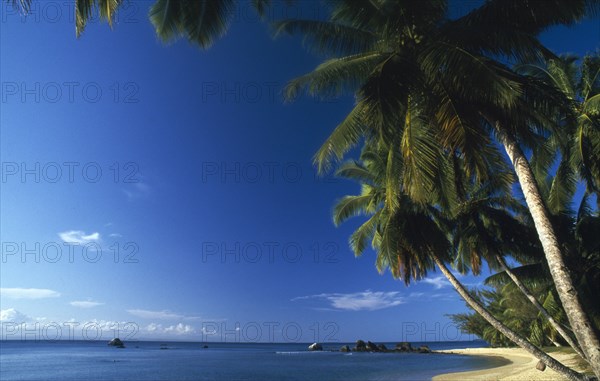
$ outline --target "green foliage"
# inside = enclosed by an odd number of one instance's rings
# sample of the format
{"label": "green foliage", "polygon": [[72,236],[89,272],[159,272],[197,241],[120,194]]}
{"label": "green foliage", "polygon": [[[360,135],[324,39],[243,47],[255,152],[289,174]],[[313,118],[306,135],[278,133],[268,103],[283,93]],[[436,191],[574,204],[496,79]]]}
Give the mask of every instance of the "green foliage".
{"label": "green foliage", "polygon": [[[488,181],[507,165],[495,142],[489,120],[500,120],[525,146],[536,147],[552,131],[559,127],[547,116],[561,113],[566,99],[562,93],[539,78],[517,74],[498,60],[498,55],[510,60],[539,59],[549,54],[536,38],[536,34],[552,25],[573,22],[583,17],[589,4],[581,0],[569,4],[554,3],[550,6],[514,1],[491,1],[457,20],[447,20],[447,1],[424,1],[419,3],[389,0],[370,2],[332,1],[330,17],[326,20],[285,20],[275,23],[275,34],[301,34],[311,49],[326,55],[328,59],[313,71],[290,82],[286,90],[287,98],[294,99],[302,89],[314,96],[330,97],[352,92],[356,98],[355,107],[334,131],[315,155],[315,163],[321,172],[331,169],[349,150],[362,142],[377,140],[379,145],[396,145],[391,157],[396,158],[402,152],[404,169],[402,181],[406,191],[416,202],[424,202],[418,197],[445,183],[441,176],[448,174],[448,168],[441,168],[440,155],[455,155],[460,157],[466,177],[482,182]],[[452,189],[445,189],[446,207],[453,201]],[[564,195],[557,191],[556,198],[562,199]],[[570,178],[566,167],[564,177]]]}
{"label": "green foliage", "polygon": [[79,37],[83,32],[89,20],[92,16],[92,13],[95,7],[97,9],[101,20],[104,20],[108,22],[110,27],[112,28],[113,19],[119,7],[123,2],[123,0],[76,0],[75,3],[76,25],[76,36]]}
{"label": "green foliage", "polygon": [[[510,283],[501,286],[471,291],[497,319],[524,337],[537,346],[550,346],[558,344],[565,344],[557,333],[520,291]],[[462,332],[475,335],[487,341],[491,345],[496,347],[513,346],[514,344],[489,324],[477,313],[464,313],[448,315],[453,322]],[[543,301],[543,306],[559,324],[567,325],[567,321],[563,311],[553,293],[549,291],[544,287],[534,287],[530,289],[535,297]]]}
{"label": "green foliage", "polygon": [[[582,201],[577,215],[564,206],[559,209],[567,212],[554,215],[552,219],[576,288],[596,331],[600,333],[600,305],[597,296],[600,292],[600,229],[600,216],[589,207],[586,195]],[[544,346],[556,343],[565,344],[557,333],[531,306],[516,289],[507,275],[502,271],[487,278],[485,284],[491,288],[480,291],[486,306],[501,321],[530,339],[535,344]],[[567,318],[557,296],[556,291],[545,262],[541,257],[522,257],[523,262],[527,263],[511,270],[522,280],[554,319],[561,324],[568,327]],[[474,334],[497,346],[508,345],[492,327],[481,322],[481,318],[476,314],[460,314],[451,316],[452,320],[465,332]],[[481,328],[482,324],[487,330]]]}
{"label": "green foliage", "polygon": [[[564,55],[558,58],[549,59],[540,64],[524,64],[516,67],[517,71],[548,83],[565,95],[568,107],[564,112],[548,116],[559,126],[548,139],[537,147],[532,158],[532,165],[542,189],[546,196],[549,210],[554,213],[567,213],[570,207],[569,202],[575,192],[578,181],[582,181],[585,185],[588,193],[593,193],[598,197],[600,193],[600,57],[598,52],[586,56],[580,61],[578,57],[571,55]],[[549,169],[558,161],[558,168],[553,174]]]}
{"label": "green foliage", "polygon": [[176,1],[170,0],[157,0],[150,10],[149,17],[156,30],[158,36],[165,42],[171,41],[183,36],[193,43],[197,44],[203,48],[208,48],[219,38],[225,34],[233,15],[233,11],[236,4],[235,0],[180,0]]}
{"label": "green foliage", "polygon": [[[155,28],[158,37],[165,42],[170,42],[182,37],[204,49],[209,48],[218,39],[226,33],[230,23],[235,14],[234,10],[239,3],[235,0],[156,0],[149,11],[149,18]],[[126,2],[122,0],[75,0],[75,18],[76,36],[80,37],[94,12],[98,13],[101,20],[107,21],[111,28],[118,8]],[[272,4],[272,0],[251,0],[252,5],[260,16],[264,17],[266,11]],[[32,0],[7,0],[24,14],[30,12]],[[286,0],[287,5],[294,0]]]}
{"label": "green foliage", "polygon": [[[400,180],[405,169],[402,156],[396,159],[390,155],[392,149],[372,143],[364,148],[360,161],[350,161],[343,164],[337,172],[338,176],[361,182],[361,194],[354,196],[345,196],[336,203],[333,216],[334,223],[339,224],[351,217],[361,215],[369,217],[351,236],[349,242],[356,256],[362,255],[370,242],[373,249],[377,251],[376,268],[382,273],[388,268],[394,277],[401,279],[408,284],[412,280],[418,280],[425,276],[434,266],[432,259],[433,254],[447,259],[450,246],[445,234],[436,220],[434,210],[427,203],[418,203],[403,192],[403,187],[400,181],[388,181],[392,176]],[[395,166],[389,163],[395,161]]]}

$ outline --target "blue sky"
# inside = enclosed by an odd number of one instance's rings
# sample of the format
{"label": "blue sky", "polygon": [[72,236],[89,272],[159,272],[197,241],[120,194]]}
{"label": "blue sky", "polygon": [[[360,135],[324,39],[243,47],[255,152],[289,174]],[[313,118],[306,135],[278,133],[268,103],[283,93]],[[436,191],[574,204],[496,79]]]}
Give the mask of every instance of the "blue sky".
{"label": "blue sky", "polygon": [[[388,274],[378,275],[372,251],[357,259],[348,248],[347,238],[360,219],[335,228],[330,218],[334,200],[357,191],[358,185],[329,177],[318,179],[310,162],[314,152],[352,106],[352,97],[322,101],[303,97],[292,103],[283,103],[279,94],[286,81],[315,67],[321,59],[305,52],[296,38],[272,39],[268,29],[245,3],[239,8],[229,34],[206,52],[182,41],[166,46],[158,42],[147,18],[148,2],[134,2],[121,12],[113,29],[94,19],[80,39],[75,39],[71,8],[64,2],[34,2],[34,13],[24,20],[3,2],[0,39],[2,96],[0,121],[2,262],[0,272],[2,338],[111,338],[117,328],[123,338],[222,341],[343,341],[361,338],[379,341],[465,339],[452,327],[445,314],[467,310],[439,273],[407,288]],[[589,21],[576,28],[551,32],[543,37],[551,49],[582,54],[598,46],[600,31],[597,21]],[[287,9],[277,5],[272,18],[319,13],[317,6]],[[477,285],[483,278],[463,277],[465,284]],[[26,322],[28,331],[12,323]]]}

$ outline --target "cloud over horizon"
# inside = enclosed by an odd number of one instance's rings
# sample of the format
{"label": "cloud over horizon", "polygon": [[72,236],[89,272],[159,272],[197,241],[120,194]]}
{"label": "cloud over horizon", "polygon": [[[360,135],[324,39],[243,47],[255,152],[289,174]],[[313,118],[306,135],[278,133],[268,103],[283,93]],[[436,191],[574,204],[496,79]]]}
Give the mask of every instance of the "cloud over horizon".
{"label": "cloud over horizon", "polygon": [[350,311],[373,311],[397,306],[406,302],[405,298],[399,295],[399,292],[383,292],[381,291],[375,292],[367,290],[362,292],[350,293],[345,294],[341,293],[327,293],[298,297],[291,300],[293,301],[315,299],[325,300],[329,303],[331,308],[339,310]]}
{"label": "cloud over horizon", "polygon": [[0,288],[0,297],[4,298],[17,299],[36,299],[53,298],[60,297],[60,293],[56,291],[48,289],[28,288]]}
{"label": "cloud over horizon", "polygon": [[0,310],[0,322],[6,323],[7,322],[14,323],[18,323],[29,322],[33,320],[32,318],[28,316],[13,308],[7,308],[9,309]]}
{"label": "cloud over horizon", "polygon": [[96,242],[100,241],[100,232],[95,232],[87,235],[84,231],[78,230],[71,230],[67,231],[58,233],[59,236],[63,241],[67,243],[84,245],[89,243]]}
{"label": "cloud over horizon", "polygon": [[171,334],[180,335],[190,335],[195,333],[197,331],[191,325],[180,323],[176,325],[172,325],[164,327],[160,324],[152,323],[144,328],[145,333],[151,335],[167,335]]}
{"label": "cloud over horizon", "polygon": [[127,312],[135,316],[146,319],[156,319],[163,320],[176,319],[193,320],[200,319],[200,317],[192,316],[187,316],[171,312],[167,310],[155,311],[140,309],[128,309]]}
{"label": "cloud over horizon", "polygon": [[103,305],[106,303],[92,301],[90,300],[86,300],[88,301],[71,301],[69,304],[72,306],[80,308],[91,308]]}

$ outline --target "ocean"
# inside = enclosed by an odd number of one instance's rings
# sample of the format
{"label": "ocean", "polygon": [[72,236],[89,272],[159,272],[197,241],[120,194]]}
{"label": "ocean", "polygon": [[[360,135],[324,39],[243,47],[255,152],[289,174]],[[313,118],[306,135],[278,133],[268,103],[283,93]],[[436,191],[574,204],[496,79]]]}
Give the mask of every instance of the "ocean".
{"label": "ocean", "polygon": [[[141,341],[125,343],[126,348],[122,349],[108,346],[106,341],[0,341],[0,381],[16,380],[73,381],[94,380],[151,381],[159,380],[172,381],[185,380],[242,381],[299,381],[404,380],[430,380],[435,374],[480,369],[497,365],[497,360],[477,357],[443,354],[392,353],[345,353],[328,351],[338,349],[346,343],[324,344],[324,352],[307,352],[307,344],[290,343],[276,344],[163,342]],[[483,341],[458,342],[443,342],[412,343],[414,347],[425,343],[432,349],[445,349],[487,346]],[[394,348],[395,343],[384,343],[390,348]]]}

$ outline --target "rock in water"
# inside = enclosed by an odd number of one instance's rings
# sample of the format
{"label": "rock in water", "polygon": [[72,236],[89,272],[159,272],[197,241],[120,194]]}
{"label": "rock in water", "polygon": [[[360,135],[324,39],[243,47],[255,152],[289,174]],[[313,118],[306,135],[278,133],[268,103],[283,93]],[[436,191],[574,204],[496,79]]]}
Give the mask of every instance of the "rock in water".
{"label": "rock in water", "polygon": [[381,345],[378,345],[379,350],[383,352],[387,352],[388,351],[387,347],[383,344],[379,344]]}
{"label": "rock in water", "polygon": [[341,347],[340,350],[342,352],[350,352],[351,350],[349,346],[347,345],[345,345]]}
{"label": "rock in water", "polygon": [[396,350],[402,352],[410,352],[413,350],[411,344],[408,342],[401,342],[396,345]]}
{"label": "rock in water", "polygon": [[309,351],[322,351],[323,349],[321,344],[317,343],[312,343],[308,348]]}
{"label": "rock in water", "polygon": [[109,341],[108,345],[110,346],[114,346],[118,348],[125,348],[124,344],[119,338],[115,338],[110,341]]}
{"label": "rock in water", "polygon": [[546,368],[546,366],[544,362],[540,360],[537,364],[536,367],[536,369],[541,371],[543,372]]}
{"label": "rock in water", "polygon": [[374,352],[378,352],[379,350],[378,346],[374,343],[370,341],[368,341],[366,345],[366,350],[369,351]]}
{"label": "rock in water", "polygon": [[357,340],[356,345],[354,349],[354,351],[366,351],[366,343],[362,340]]}
{"label": "rock in water", "polygon": [[425,345],[423,345],[419,347],[418,350],[419,353],[431,353],[431,351],[429,347]]}

